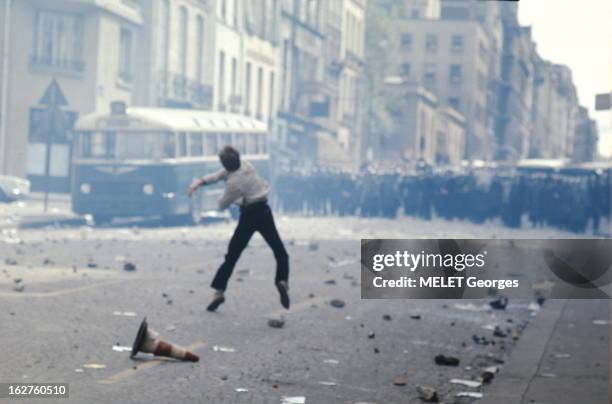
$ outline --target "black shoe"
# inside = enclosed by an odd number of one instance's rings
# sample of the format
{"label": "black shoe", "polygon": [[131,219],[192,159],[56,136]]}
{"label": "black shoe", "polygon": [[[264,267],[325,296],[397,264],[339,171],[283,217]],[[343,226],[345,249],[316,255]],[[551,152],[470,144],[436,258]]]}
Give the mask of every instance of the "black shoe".
{"label": "black shoe", "polygon": [[289,299],[287,283],[285,281],[281,281],[277,283],[276,282],[276,286],[280,295],[280,300],[281,304],[285,309],[289,309],[290,305],[290,299]]}
{"label": "black shoe", "polygon": [[212,312],[216,311],[216,310],[219,306],[225,302],[225,299],[223,295],[218,295],[213,298],[212,302],[208,305],[207,310],[207,311]]}

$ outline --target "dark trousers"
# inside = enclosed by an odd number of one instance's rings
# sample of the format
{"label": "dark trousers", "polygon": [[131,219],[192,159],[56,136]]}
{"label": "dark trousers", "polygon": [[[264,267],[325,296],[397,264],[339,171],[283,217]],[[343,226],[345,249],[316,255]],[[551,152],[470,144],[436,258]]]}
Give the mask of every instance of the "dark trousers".
{"label": "dark trousers", "polygon": [[273,216],[268,204],[264,202],[260,202],[249,206],[241,210],[241,212],[238,224],[230,241],[224,261],[218,270],[212,282],[211,287],[217,290],[225,290],[234,268],[242,252],[246,247],[253,234],[258,231],[273,251],[276,261],[276,270],[275,283],[282,281],[288,281],[289,269],[289,257],[281,240],[275,225]]}

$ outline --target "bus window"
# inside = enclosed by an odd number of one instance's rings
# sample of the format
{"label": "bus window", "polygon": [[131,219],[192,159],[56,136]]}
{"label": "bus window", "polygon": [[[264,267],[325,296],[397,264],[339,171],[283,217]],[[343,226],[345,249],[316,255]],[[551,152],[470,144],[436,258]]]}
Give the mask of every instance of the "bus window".
{"label": "bus window", "polygon": [[232,133],[232,138],[233,142],[232,143],[235,148],[241,153],[247,153],[245,141],[245,134],[243,133],[234,133],[233,135]]}
{"label": "bus window", "polygon": [[267,137],[265,133],[260,133],[259,135],[258,133],[259,143],[259,153],[262,154],[267,154],[267,149],[268,151],[267,144]]}
{"label": "bus window", "polygon": [[88,132],[81,135],[81,157],[88,158],[101,158],[105,159],[114,157],[114,145],[115,141],[114,137],[114,133],[106,132]]}
{"label": "bus window", "polygon": [[178,134],[178,156],[176,157],[182,157],[187,156],[187,137],[186,133],[182,132]]}
{"label": "bus window", "polygon": [[214,133],[206,133],[205,136],[206,141],[205,150],[207,156],[216,155],[218,152],[218,134],[213,132]]}
{"label": "bus window", "polygon": [[253,134],[247,134],[246,137],[246,153],[249,154],[258,154],[257,145],[257,136]]}
{"label": "bus window", "polygon": [[221,147],[232,144],[231,134],[227,133],[221,133],[220,136],[221,143],[220,146]]}
{"label": "bus window", "polygon": [[162,156],[165,157],[170,158],[174,158],[176,154],[176,149],[175,138],[173,133],[165,133],[162,138],[163,146],[163,152]]}
{"label": "bus window", "polygon": [[193,133],[189,135],[190,137],[190,155],[193,156],[202,156],[203,154],[203,135],[200,133]]}

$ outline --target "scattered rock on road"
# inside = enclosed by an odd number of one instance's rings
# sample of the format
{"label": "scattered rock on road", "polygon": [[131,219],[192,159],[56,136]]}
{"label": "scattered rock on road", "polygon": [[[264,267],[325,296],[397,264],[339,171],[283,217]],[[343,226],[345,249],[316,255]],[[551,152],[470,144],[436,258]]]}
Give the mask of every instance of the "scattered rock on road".
{"label": "scattered rock on road", "polygon": [[493,309],[498,310],[505,310],[508,303],[508,298],[504,297],[499,297],[501,298],[489,302],[489,306]]}
{"label": "scattered rock on road", "polygon": [[25,285],[23,284],[18,284],[13,287],[13,291],[18,292],[23,292],[25,288]]}
{"label": "scattered rock on road", "polygon": [[136,266],[134,263],[130,262],[126,262],[123,267],[123,270],[129,272],[136,271]]}
{"label": "scattered rock on road", "polygon": [[420,399],[423,401],[431,403],[437,403],[439,400],[437,390],[432,387],[419,385],[416,388],[418,394]]}
{"label": "scattered rock on road", "polygon": [[407,383],[406,379],[400,378],[396,378],[395,380],[394,378],[393,384],[396,386],[405,386]]}
{"label": "scattered rock on road", "polygon": [[342,300],[338,299],[334,299],[330,301],[330,305],[333,307],[338,308],[342,308],[345,306],[345,302]]}
{"label": "scattered rock on road", "polygon": [[419,320],[421,319],[421,315],[417,314],[415,315],[411,315],[410,318],[415,320]]}
{"label": "scattered rock on road", "polygon": [[272,328],[275,328],[279,329],[284,327],[285,321],[282,319],[269,319],[268,322],[268,326]]}
{"label": "scattered rock on road", "polygon": [[383,314],[382,319],[383,317],[383,320],[387,321],[391,321],[392,319],[392,317],[391,316],[387,314]]}
{"label": "scattered rock on road", "polygon": [[434,360],[437,365],[444,366],[458,366],[460,362],[458,358],[450,356],[440,354],[435,356]]}

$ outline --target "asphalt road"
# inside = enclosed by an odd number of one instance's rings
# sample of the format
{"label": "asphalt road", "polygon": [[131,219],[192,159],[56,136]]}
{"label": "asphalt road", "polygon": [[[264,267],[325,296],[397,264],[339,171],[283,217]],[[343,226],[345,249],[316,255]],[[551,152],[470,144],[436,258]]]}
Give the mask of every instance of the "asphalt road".
{"label": "asphalt road", "polygon": [[[359,237],[397,233],[409,236],[425,228],[437,236],[439,231],[457,235],[474,233],[504,235],[487,227],[434,223],[426,227],[410,219],[403,223],[380,220],[279,218],[279,225],[290,255],[292,310],[283,310],[273,285],[274,257],[261,238],[256,236],[241,258],[227,293],[227,302],[214,314],[204,311],[211,295],[208,285],[224,253],[233,222],[207,226],[163,229],[73,227],[6,231],[0,249],[0,335],[6,351],[0,369],[0,382],[69,382],[71,398],[43,402],[114,403],[281,403],[283,397],[305,397],[305,403],[420,403],[415,386],[426,385],[436,388],[442,401],[453,403],[457,392],[480,390],[450,383],[451,378],[471,379],[480,375],[482,368],[508,358],[516,341],[511,338],[492,337],[494,324],[512,332],[532,320],[536,310],[526,302],[512,302],[506,311],[491,310],[481,302],[396,300],[360,301],[359,272]],[[163,339],[189,347],[200,356],[200,363],[188,363],[157,359],[145,354],[132,361],[127,352],[113,351],[113,345],[131,346],[140,322],[144,316]],[[437,366],[433,361],[436,354],[454,355],[462,361],[458,367]],[[269,328],[267,320],[282,317],[287,321],[282,329]],[[496,345],[474,343],[473,335],[483,336]],[[122,270],[125,261],[136,263],[135,273]],[[342,299],[346,304],[342,309],[330,306],[331,299]],[[22,398],[19,402],[42,402]],[[13,290],[23,284],[23,291]]]}

